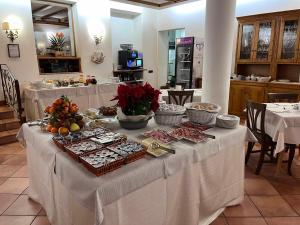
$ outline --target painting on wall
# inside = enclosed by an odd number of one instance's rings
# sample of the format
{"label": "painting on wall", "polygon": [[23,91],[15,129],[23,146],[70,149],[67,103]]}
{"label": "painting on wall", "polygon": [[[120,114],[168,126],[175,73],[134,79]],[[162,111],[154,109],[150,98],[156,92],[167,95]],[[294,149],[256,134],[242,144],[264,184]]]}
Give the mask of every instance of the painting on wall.
{"label": "painting on wall", "polygon": [[9,58],[20,58],[20,53],[19,44],[8,44],[7,46],[8,50],[8,54]]}

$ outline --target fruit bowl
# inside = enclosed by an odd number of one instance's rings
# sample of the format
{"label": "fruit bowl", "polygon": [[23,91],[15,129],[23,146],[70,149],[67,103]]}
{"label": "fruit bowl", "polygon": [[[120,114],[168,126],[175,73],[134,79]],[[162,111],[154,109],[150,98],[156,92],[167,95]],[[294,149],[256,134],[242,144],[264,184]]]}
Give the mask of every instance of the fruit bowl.
{"label": "fruit bowl", "polygon": [[49,116],[48,121],[47,128],[46,126],[47,131],[56,134],[58,133],[63,136],[67,136],[70,132],[78,132],[84,125],[83,118],[82,116],[78,114],[78,108],[77,104],[73,103],[67,96],[61,96],[61,97],[57,99],[50,105],[45,108],[45,113]]}

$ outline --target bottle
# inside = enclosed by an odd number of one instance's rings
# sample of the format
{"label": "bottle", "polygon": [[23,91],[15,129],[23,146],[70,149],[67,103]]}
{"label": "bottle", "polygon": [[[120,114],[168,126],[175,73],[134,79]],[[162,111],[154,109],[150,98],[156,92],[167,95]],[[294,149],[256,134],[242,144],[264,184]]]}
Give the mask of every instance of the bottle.
{"label": "bottle", "polygon": [[90,78],[90,83],[95,85],[96,83],[97,85],[97,81],[95,77],[96,76],[92,76],[91,80]]}
{"label": "bottle", "polygon": [[84,78],[82,74],[81,74],[79,78],[79,83],[83,84],[84,82]]}
{"label": "bottle", "polygon": [[87,80],[86,78],[85,84],[88,85],[92,82],[91,81],[90,75],[87,75]]}

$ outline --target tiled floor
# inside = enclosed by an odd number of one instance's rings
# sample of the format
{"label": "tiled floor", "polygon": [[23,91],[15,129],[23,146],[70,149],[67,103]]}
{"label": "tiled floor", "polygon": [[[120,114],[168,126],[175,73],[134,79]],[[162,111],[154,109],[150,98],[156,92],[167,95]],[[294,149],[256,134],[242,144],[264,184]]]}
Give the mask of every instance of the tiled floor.
{"label": "tiled floor", "polygon": [[[249,165],[245,169],[245,197],[244,201],[241,205],[227,208],[221,216],[214,221],[211,225],[300,225],[300,179],[288,176],[284,172],[278,176],[274,176],[275,172],[275,165],[264,165],[260,176],[256,176],[253,171],[256,165],[257,157],[253,155],[249,161]],[[50,225],[44,211],[40,205],[30,200],[27,195],[28,180],[27,176],[26,151],[17,143],[0,146],[0,225]],[[293,169],[295,176],[300,177],[300,169]]]}

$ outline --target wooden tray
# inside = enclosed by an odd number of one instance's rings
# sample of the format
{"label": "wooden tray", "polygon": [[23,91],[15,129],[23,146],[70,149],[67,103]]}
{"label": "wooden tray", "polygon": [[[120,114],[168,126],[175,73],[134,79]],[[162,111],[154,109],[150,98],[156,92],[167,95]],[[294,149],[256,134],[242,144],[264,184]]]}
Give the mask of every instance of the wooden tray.
{"label": "wooden tray", "polygon": [[120,159],[108,164],[98,168],[96,168],[87,162],[83,159],[81,158],[83,157],[90,154],[96,153],[102,150],[100,149],[101,150],[96,150],[83,155],[79,157],[80,161],[84,166],[84,167],[97,176],[100,176],[112,171],[113,171],[123,166],[125,162],[125,159],[123,158]]}
{"label": "wooden tray", "polygon": [[[129,154],[126,156],[125,157],[125,163],[128,164],[144,157],[147,151],[147,147],[144,145],[140,143],[133,141],[130,142],[134,142],[139,144],[143,147],[142,148],[141,150],[131,154]],[[110,150],[115,152],[119,154],[119,153],[113,150],[114,148],[120,144],[127,142],[127,140],[123,140],[123,141],[118,142],[114,144],[108,146],[107,148]]]}

